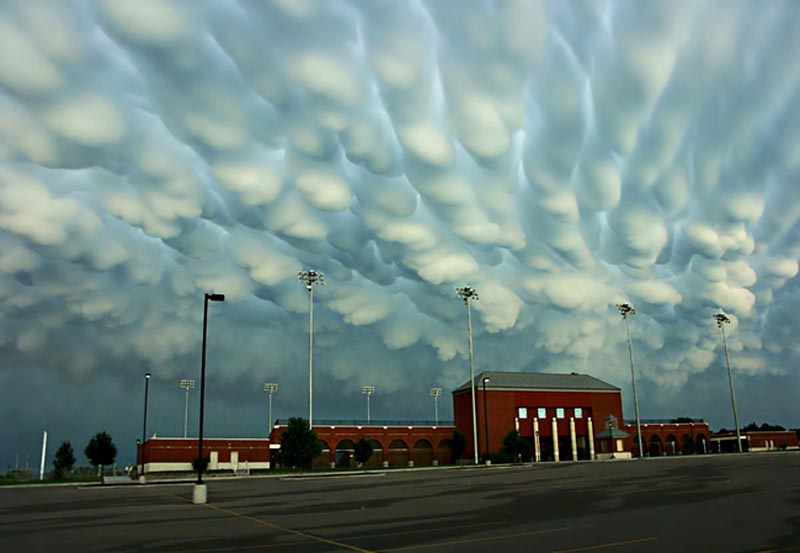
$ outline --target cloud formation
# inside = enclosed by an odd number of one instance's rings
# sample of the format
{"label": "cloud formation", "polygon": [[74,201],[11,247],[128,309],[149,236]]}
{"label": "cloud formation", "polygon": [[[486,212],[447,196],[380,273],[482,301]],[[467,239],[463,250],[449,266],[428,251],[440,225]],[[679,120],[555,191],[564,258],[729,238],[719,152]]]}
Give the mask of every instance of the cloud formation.
{"label": "cloud formation", "polygon": [[197,372],[204,291],[225,292],[228,302],[212,307],[212,356],[229,391],[269,379],[282,383],[276,401],[282,416],[305,413],[307,293],[294,279],[298,270],[312,267],[325,273],[328,285],[315,293],[320,417],[358,416],[361,410],[334,401],[333,388],[356,405],[361,384],[376,384],[387,396],[385,416],[427,417],[429,386],[453,388],[465,381],[465,313],[453,287],[469,282],[482,296],[473,309],[478,370],[586,371],[628,389],[625,331],[613,304],[630,300],[638,310],[632,326],[643,389],[656,414],[679,415],[706,372],[721,364],[719,336],[710,315],[722,308],[734,321],[728,330],[736,371],[744,376],[795,381],[799,355],[792,308],[800,302],[797,279],[800,244],[798,65],[798,10],[788,0],[761,6],[715,2],[609,2],[566,4],[562,2],[284,1],[48,1],[4,3],[0,16],[5,55],[0,58],[0,295],[4,381],[21,369],[43,371],[75,384],[105,378],[134,381],[146,366],[164,383]]}

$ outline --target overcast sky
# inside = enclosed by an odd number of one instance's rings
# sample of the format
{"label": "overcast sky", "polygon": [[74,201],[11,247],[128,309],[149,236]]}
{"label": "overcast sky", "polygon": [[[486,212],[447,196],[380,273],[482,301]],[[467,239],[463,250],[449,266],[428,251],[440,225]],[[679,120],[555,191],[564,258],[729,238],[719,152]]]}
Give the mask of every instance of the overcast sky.
{"label": "overcast sky", "polygon": [[[182,377],[199,380],[204,292],[225,293],[228,301],[210,305],[206,436],[266,436],[266,381],[276,382],[274,418],[308,415],[308,294],[295,275],[310,267],[324,272],[327,285],[315,291],[315,419],[366,417],[362,385],[374,385],[373,418],[432,419],[431,386],[442,386],[441,418],[452,418],[450,391],[468,379],[466,310],[453,289],[468,282],[481,294],[473,309],[476,370],[586,372],[622,388],[626,417],[633,417],[626,333],[614,304],[628,300],[638,311],[631,321],[643,418],[702,416],[715,428],[733,425],[721,335],[711,316],[724,309],[742,425],[752,421],[800,426],[798,333],[800,230],[800,7],[796,2],[664,1],[397,1],[18,0],[2,2],[0,14],[0,467],[14,466],[17,452],[37,467],[42,429],[50,433],[50,451],[70,439],[82,465],[89,436],[105,428],[119,445],[121,462],[129,462],[141,431],[145,372],[152,372],[148,434],[183,435]],[[189,433],[196,433],[199,394],[192,390]]]}

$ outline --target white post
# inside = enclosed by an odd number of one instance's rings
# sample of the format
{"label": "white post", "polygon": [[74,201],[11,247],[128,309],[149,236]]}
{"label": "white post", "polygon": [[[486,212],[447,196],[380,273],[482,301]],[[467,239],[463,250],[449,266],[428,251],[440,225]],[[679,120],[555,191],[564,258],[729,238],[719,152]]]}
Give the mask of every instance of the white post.
{"label": "white post", "polygon": [[46,455],[47,437],[47,432],[45,429],[43,433],[43,438],[41,454],[40,469],[39,479],[42,480],[44,479],[44,471]]}
{"label": "white post", "polygon": [[594,438],[593,425],[592,418],[588,416],[587,422],[590,460],[595,460],[595,449]]}
{"label": "white post", "polygon": [[575,421],[574,417],[570,417],[570,432],[571,444],[572,460],[575,461],[577,460],[577,453],[576,432]]}
{"label": "white post", "polygon": [[540,462],[541,458],[541,448],[539,432],[539,425],[538,418],[534,418],[533,423],[534,446],[535,462]]}
{"label": "white post", "polygon": [[553,416],[551,425],[553,442],[554,452],[554,459],[557,464],[560,460],[560,456],[558,438],[558,431],[557,420]]}

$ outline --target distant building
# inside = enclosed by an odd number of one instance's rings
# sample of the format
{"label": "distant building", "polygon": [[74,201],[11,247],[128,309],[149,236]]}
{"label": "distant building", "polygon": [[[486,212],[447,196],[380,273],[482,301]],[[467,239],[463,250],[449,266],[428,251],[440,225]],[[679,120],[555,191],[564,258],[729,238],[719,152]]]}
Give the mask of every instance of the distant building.
{"label": "distant building", "polygon": [[[565,374],[486,371],[476,376],[475,381],[478,446],[481,455],[487,451],[498,452],[507,433],[515,428],[530,444],[531,457],[535,461],[582,460],[638,456],[638,441],[635,421],[623,423],[621,389],[589,375],[574,373]],[[641,421],[644,455],[655,456],[706,452],[710,430],[706,422]],[[473,456],[472,414],[469,381],[453,391],[455,426],[468,437],[468,457]]]}
{"label": "distant building", "polygon": [[[636,422],[623,419],[621,389],[587,374],[565,374],[487,371],[477,375],[474,381],[479,456],[500,451],[506,435],[515,428],[528,443],[529,458],[535,462],[624,458],[640,455]],[[323,445],[322,455],[315,460],[315,468],[355,466],[354,445],[362,436],[373,445],[373,454],[366,467],[447,465],[458,461],[453,454],[453,434],[456,429],[465,436],[467,444],[464,459],[473,459],[472,401],[469,381],[453,391],[454,422],[404,421],[315,421],[314,428]],[[683,418],[663,421],[641,420],[643,454],[647,456],[702,454],[735,449],[735,435],[711,435],[708,424],[700,419]],[[245,464],[250,469],[269,469],[280,446],[280,433],[287,428],[287,421],[276,421],[267,439],[204,439],[204,452],[211,460],[209,469],[239,471]],[[146,471],[190,470],[192,461],[197,455],[197,439],[153,438],[146,441]],[[747,432],[745,436],[747,450],[796,449],[799,443],[794,432]]]}
{"label": "distant building", "polygon": [[[449,465],[455,462],[452,447],[452,440],[455,427],[447,421],[436,424],[432,421],[330,421],[315,421],[313,429],[322,443],[322,453],[314,462],[314,468],[355,467],[354,451],[355,443],[362,437],[369,441],[373,448],[373,454],[364,467],[391,467]],[[279,448],[280,435],[287,427],[289,421],[277,421],[269,435],[275,449]]]}
{"label": "distant building", "polygon": [[[742,450],[754,452],[761,451],[792,450],[800,449],[796,431],[740,431],[742,442]],[[736,441],[736,433],[732,431],[730,432],[718,433],[711,436],[712,452],[717,453],[730,453],[737,452]]]}
{"label": "distant building", "polygon": [[[229,470],[235,473],[246,470],[270,469],[269,439],[261,438],[204,438],[203,443],[204,455],[209,458],[208,470]],[[145,473],[179,471],[191,471],[193,460],[198,457],[198,440],[194,438],[165,438],[153,437],[145,441]],[[137,450],[137,465],[141,466],[142,457],[141,444]]]}

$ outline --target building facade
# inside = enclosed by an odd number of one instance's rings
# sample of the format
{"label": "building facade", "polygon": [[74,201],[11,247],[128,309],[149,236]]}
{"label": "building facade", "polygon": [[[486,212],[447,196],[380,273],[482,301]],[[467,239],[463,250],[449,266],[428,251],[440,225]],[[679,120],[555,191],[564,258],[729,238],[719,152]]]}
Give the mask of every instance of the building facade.
{"label": "building facade", "polygon": [[[355,443],[363,437],[373,446],[373,453],[365,467],[393,467],[446,465],[455,463],[452,440],[455,427],[450,424],[410,423],[402,424],[395,421],[377,422],[347,422],[329,423],[321,421],[315,423],[313,429],[321,441],[322,453],[314,462],[314,468],[357,467],[354,457]],[[287,427],[287,421],[277,421],[269,435],[274,451],[280,448],[280,435]]]}
{"label": "building facade", "polygon": [[[203,438],[203,456],[209,459],[208,470],[229,470],[235,473],[248,470],[270,469],[270,440],[263,438]],[[192,471],[192,461],[198,457],[198,440],[194,438],[162,438],[154,437],[146,440],[144,447],[145,473],[179,471]],[[141,467],[142,455],[142,447],[140,443],[137,449],[137,464]]]}
{"label": "building facade", "polygon": [[[565,374],[486,371],[476,376],[474,383],[479,455],[500,451],[504,437],[515,428],[529,443],[532,461],[582,460],[639,456],[636,421],[623,423],[621,389],[589,375],[575,373]],[[687,419],[680,421],[645,421],[641,425],[645,457],[709,452],[710,430],[706,422]],[[468,445],[467,457],[472,457],[473,443],[470,387],[468,381],[453,392],[455,426],[467,437]]]}

